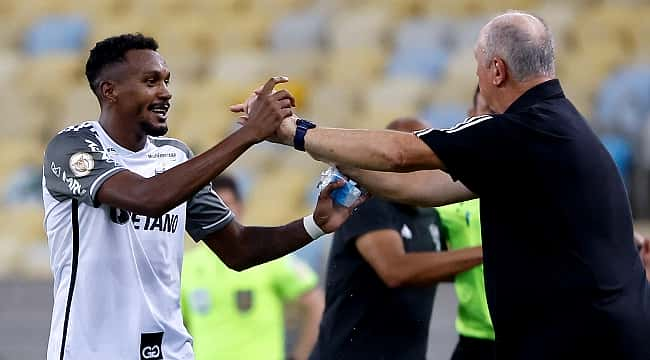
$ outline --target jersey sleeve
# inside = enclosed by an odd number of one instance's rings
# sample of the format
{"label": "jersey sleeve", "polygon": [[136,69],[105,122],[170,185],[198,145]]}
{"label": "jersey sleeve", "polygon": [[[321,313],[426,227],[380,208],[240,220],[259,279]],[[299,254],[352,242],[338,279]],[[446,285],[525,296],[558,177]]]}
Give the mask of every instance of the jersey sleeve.
{"label": "jersey sleeve", "polygon": [[43,172],[46,190],[58,201],[62,201],[73,198],[97,208],[100,204],[96,201],[96,194],[103,183],[113,175],[126,169],[111,158],[111,154],[106,150],[90,127],[77,127],[62,131],[50,141],[45,151]]}
{"label": "jersey sleeve", "polygon": [[186,230],[195,241],[197,242],[203,239],[208,235],[221,229],[227,225],[234,219],[234,215],[217,194],[212,189],[209,183],[198,192],[188,201],[187,208],[187,213]]}
{"label": "jersey sleeve", "polygon": [[293,255],[287,255],[279,260],[273,278],[274,287],[281,298],[287,302],[295,300],[302,295],[316,287],[318,280],[316,273],[306,264],[297,257]]}
{"label": "jersey sleeve", "polygon": [[454,180],[460,181],[475,193],[479,195],[485,186],[494,178],[495,174],[502,175],[501,170],[507,169],[506,166],[516,151],[513,145],[514,135],[508,125],[508,120],[502,115],[484,115],[469,118],[449,129],[426,129],[415,132],[418,137],[428,145],[443,163],[447,171]]}
{"label": "jersey sleeve", "polygon": [[359,206],[342,226],[335,232],[335,237],[347,243],[348,242],[357,238],[362,235],[372,231],[391,229],[395,230],[399,232],[401,229],[401,224],[396,224],[390,204],[379,198],[373,197]]}

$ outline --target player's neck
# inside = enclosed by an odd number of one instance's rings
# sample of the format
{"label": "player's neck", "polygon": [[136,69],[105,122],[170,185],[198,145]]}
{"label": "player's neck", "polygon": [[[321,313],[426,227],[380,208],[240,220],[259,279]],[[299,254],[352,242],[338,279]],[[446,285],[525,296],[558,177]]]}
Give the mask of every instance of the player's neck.
{"label": "player's neck", "polygon": [[145,147],[147,136],[137,125],[135,121],[124,124],[124,122],[119,121],[115,115],[104,112],[102,112],[98,121],[104,130],[112,140],[122,147],[135,152],[139,151]]}

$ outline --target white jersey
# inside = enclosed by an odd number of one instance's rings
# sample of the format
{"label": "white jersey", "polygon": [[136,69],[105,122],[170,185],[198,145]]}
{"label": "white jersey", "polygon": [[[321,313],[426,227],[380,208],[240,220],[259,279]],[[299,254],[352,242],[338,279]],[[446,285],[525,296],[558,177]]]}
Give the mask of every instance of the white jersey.
{"label": "white jersey", "polygon": [[97,122],[87,122],[63,130],[48,144],[44,161],[43,194],[45,210],[44,223],[48,238],[51,266],[54,278],[54,303],[47,355],[47,360],[117,360],[193,359],[192,340],[183,324],[180,306],[180,277],[185,229],[196,241],[222,228],[233,219],[233,215],[208,185],[187,202],[156,218],[135,214],[98,203],[96,197],[98,190],[109,177],[126,169],[145,177],[151,177],[187,160],[193,155],[180,140],[149,137],[142,151],[133,152],[120,146],[111,139]]}

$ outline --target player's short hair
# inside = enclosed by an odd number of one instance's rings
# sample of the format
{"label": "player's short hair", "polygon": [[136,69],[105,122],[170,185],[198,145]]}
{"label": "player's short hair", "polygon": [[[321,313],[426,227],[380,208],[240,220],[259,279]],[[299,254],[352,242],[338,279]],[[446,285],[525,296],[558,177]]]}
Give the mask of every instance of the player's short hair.
{"label": "player's short hair", "polygon": [[102,71],[109,65],[126,61],[125,55],[130,50],[136,50],[147,49],[157,51],[159,46],[155,39],[151,37],[147,37],[139,33],[134,34],[124,34],[107,38],[101,41],[97,42],[90,52],[85,69],[85,73],[92,91],[98,96],[99,79]]}
{"label": "player's short hair", "polygon": [[241,193],[237,182],[235,178],[229,175],[225,174],[221,174],[213,179],[211,183],[212,183],[212,188],[217,192],[222,189],[228,190],[232,192],[234,196],[237,201],[242,201]]}
{"label": "player's short hair", "polygon": [[505,14],[520,14],[529,16],[537,20],[542,25],[543,31],[538,34],[532,33],[526,28],[509,21],[494,21],[488,28],[485,41],[486,61],[490,61],[495,55],[503,58],[508,66],[512,77],[516,80],[521,82],[537,75],[555,77],[555,53],[553,36],[549,27],[541,17],[525,12],[511,10]]}

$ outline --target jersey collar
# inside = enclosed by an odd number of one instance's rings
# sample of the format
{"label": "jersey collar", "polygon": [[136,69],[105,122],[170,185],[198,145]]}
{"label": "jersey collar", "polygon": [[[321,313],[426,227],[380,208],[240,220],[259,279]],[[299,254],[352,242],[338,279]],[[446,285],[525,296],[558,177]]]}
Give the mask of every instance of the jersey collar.
{"label": "jersey collar", "polygon": [[142,149],[137,152],[134,152],[120,145],[110,137],[108,133],[106,132],[98,121],[92,121],[95,128],[104,140],[109,144],[111,148],[113,148],[115,152],[121,156],[131,156],[148,152],[149,150],[150,140],[148,135],[145,145]]}
{"label": "jersey collar", "polygon": [[535,86],[529,89],[512,103],[504,113],[514,113],[527,108],[541,101],[551,98],[564,98],[565,96],[558,79],[551,79]]}

